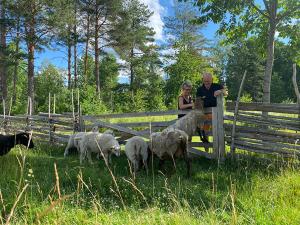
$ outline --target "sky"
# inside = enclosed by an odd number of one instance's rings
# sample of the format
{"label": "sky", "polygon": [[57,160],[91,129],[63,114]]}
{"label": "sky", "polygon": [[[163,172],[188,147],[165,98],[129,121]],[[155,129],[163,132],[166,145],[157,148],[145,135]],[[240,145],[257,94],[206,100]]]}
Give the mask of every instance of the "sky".
{"label": "sky", "polygon": [[[161,43],[164,41],[165,37],[163,30],[164,24],[164,17],[168,16],[173,15],[174,11],[173,7],[174,5],[174,0],[138,0],[148,6],[151,11],[153,11],[153,15],[151,16],[149,26],[153,27],[154,31],[156,32],[155,37],[156,43]],[[61,47],[56,47],[56,49],[46,49],[41,52],[36,54],[36,71],[40,70],[43,64],[47,64],[49,63],[53,64],[60,69],[67,70],[67,53],[65,48]],[[215,33],[219,26],[210,22],[202,30],[203,34],[207,39],[212,40],[215,38]],[[122,80],[122,73],[120,77]],[[120,58],[118,61],[121,62]]]}

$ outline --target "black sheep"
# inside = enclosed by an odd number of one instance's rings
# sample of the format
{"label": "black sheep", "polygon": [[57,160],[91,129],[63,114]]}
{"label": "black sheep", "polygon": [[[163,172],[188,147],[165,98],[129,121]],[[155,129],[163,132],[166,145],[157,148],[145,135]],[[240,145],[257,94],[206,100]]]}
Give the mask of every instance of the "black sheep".
{"label": "black sheep", "polygon": [[[34,146],[32,139],[30,139],[30,136],[28,133],[24,132],[13,135],[1,135],[0,133],[0,156],[2,156],[6,154],[16,145],[21,144],[30,148],[33,148]],[[28,144],[29,142],[29,146]],[[30,143],[29,141],[30,140]]]}

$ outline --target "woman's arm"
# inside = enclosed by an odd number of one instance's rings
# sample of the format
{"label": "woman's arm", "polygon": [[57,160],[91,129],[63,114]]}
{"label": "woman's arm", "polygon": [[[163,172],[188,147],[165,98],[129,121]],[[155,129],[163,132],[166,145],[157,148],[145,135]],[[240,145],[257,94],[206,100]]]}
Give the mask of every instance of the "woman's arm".
{"label": "woman's arm", "polygon": [[186,109],[190,107],[193,107],[193,103],[187,104],[183,104],[183,98],[184,97],[180,96],[178,102],[179,100],[179,109],[182,109],[180,110]]}

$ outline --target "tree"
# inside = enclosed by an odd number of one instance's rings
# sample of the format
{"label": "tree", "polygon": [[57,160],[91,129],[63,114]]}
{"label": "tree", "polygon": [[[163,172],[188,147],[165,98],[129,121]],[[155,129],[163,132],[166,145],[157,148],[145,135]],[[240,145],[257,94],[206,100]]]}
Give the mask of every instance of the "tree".
{"label": "tree", "polygon": [[[59,71],[53,64],[47,64],[42,66],[41,73],[35,78],[36,94],[36,107],[38,111],[44,112],[48,112],[48,108],[49,106],[48,102],[49,98],[49,92],[51,95],[51,99],[55,93],[56,99],[56,112],[64,112],[70,110],[69,104],[68,104],[70,97],[70,93],[64,85],[64,79],[62,71]],[[53,108],[53,98],[52,100],[51,111]]]}
{"label": "tree", "polygon": [[165,70],[167,74],[165,91],[166,99],[166,105],[173,108],[177,106],[177,99],[180,93],[182,83],[186,80],[190,80],[194,86],[193,90],[193,94],[195,94],[196,89],[195,87],[200,85],[201,79],[201,74],[205,71],[209,70],[212,71],[208,66],[204,60],[197,52],[187,51],[180,51],[175,58],[176,62],[166,67]]}
{"label": "tree", "polygon": [[153,28],[148,27],[150,15],[154,14],[150,11],[146,5],[142,4],[137,0],[129,0],[124,3],[123,8],[119,15],[118,19],[114,25],[114,29],[111,33],[112,37],[115,42],[115,49],[122,59],[126,60],[129,72],[130,88],[133,93],[138,89],[134,85],[135,80],[138,79],[135,73],[135,68],[139,62],[139,58],[147,51],[149,44],[154,41],[154,34]]}
{"label": "tree", "polygon": [[24,0],[15,0],[10,3],[14,5],[12,8],[13,12],[12,13],[20,18],[20,28],[22,28],[20,31],[22,37],[25,42],[27,49],[27,59],[28,89],[28,95],[32,100],[31,111],[34,113],[35,94],[34,89],[34,75],[35,73],[34,68],[35,56],[35,52],[41,50],[43,47],[48,45],[50,39],[53,26],[52,14],[53,10],[51,6],[50,1],[44,0],[34,0],[30,1]]}
{"label": "tree", "polygon": [[6,100],[7,96],[7,62],[6,57],[7,51],[6,53],[7,45],[6,41],[7,29],[7,25],[6,10],[7,7],[6,2],[5,0],[0,0],[0,75],[1,85],[0,83],[2,95],[2,99]]}
{"label": "tree", "polygon": [[111,46],[111,39],[109,35],[110,30],[112,29],[112,25],[117,16],[115,15],[118,11],[121,4],[121,0],[81,0],[81,2],[85,4],[85,9],[90,17],[87,18],[90,19],[89,25],[95,29],[88,31],[93,33],[93,39],[92,43],[94,48],[94,53],[95,61],[94,59],[95,67],[94,73],[95,79],[96,92],[99,96],[100,92],[100,86],[101,88],[100,81],[100,50],[107,46]]}
{"label": "tree", "polygon": [[191,49],[195,50],[201,54],[203,50],[207,48],[207,41],[204,37],[201,32],[205,24],[196,24],[192,22],[197,16],[197,12],[195,8],[189,3],[184,3],[175,1],[174,6],[174,16],[165,17],[164,19],[165,21],[164,30],[168,38],[167,41],[168,42],[167,47],[171,47],[178,50],[186,50]]}
{"label": "tree", "polygon": [[256,39],[250,39],[245,41],[236,41],[233,45],[231,49],[231,53],[228,57],[228,59],[224,68],[226,72],[226,83],[228,87],[230,95],[227,97],[231,100],[236,100],[244,71],[247,70],[247,74],[246,79],[244,84],[243,93],[248,93],[253,101],[262,101],[263,73],[263,60],[260,54],[255,50],[257,49],[256,45],[257,41]]}
{"label": "tree", "polygon": [[58,46],[66,46],[67,48],[67,67],[68,87],[70,90],[71,86],[71,82],[72,76],[71,77],[72,63],[72,47],[74,44],[74,40],[75,36],[74,31],[72,28],[77,21],[76,20],[76,15],[74,11],[75,0],[57,0],[52,3],[55,10],[55,12],[53,16],[53,20],[55,21],[54,27],[54,33],[56,41],[56,44],[58,44]]}
{"label": "tree", "polygon": [[[173,49],[175,53],[170,55],[166,55],[166,59],[171,59],[172,64],[165,67],[165,71],[167,74],[165,91],[167,107],[168,106],[173,108],[177,106],[178,95],[180,94],[181,84],[186,80],[190,80],[195,87],[200,85],[201,75],[206,70],[212,71],[212,69],[204,55],[204,50],[207,49],[207,41],[203,36],[201,32],[203,25],[190,22],[196,18],[196,11],[190,3],[183,3],[175,2],[174,10],[176,15],[165,18],[165,33],[170,37],[167,41],[167,47]],[[196,88],[193,91],[195,95]]]}
{"label": "tree", "polygon": [[265,40],[264,44],[265,48],[266,62],[265,67],[263,91],[263,102],[268,103],[270,102],[270,94],[271,80],[274,58],[274,53],[275,35],[276,31],[284,29],[286,27],[290,26],[290,22],[291,18],[299,17],[300,11],[300,4],[299,0],[263,0],[263,4],[258,4],[253,0],[249,0],[239,1],[241,0],[224,1],[194,0],[196,6],[198,7],[199,11],[198,23],[202,23],[211,20],[216,23],[221,23],[219,31],[220,34],[226,34],[230,41],[237,38],[235,36],[246,37],[250,34],[257,34]]}
{"label": "tree", "polygon": [[100,83],[102,84],[102,88],[103,94],[102,96],[105,103],[106,102],[110,104],[109,105],[107,104],[110,108],[112,112],[114,107],[113,101],[114,103],[114,93],[113,91],[116,87],[118,82],[118,78],[119,72],[118,74],[119,69],[119,65],[117,64],[116,59],[113,55],[107,54],[109,55],[105,55],[101,61],[100,70],[100,74],[103,74],[100,78]]}

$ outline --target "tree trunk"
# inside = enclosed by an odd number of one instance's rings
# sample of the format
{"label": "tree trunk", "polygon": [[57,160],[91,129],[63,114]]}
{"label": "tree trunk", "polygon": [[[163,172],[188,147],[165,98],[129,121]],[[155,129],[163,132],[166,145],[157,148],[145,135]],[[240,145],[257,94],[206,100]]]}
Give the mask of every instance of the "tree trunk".
{"label": "tree trunk", "polygon": [[86,41],[85,49],[84,64],[84,73],[85,85],[87,84],[88,80],[87,74],[87,70],[88,54],[88,47],[90,35],[90,16],[88,13],[87,18],[87,26]]}
{"label": "tree trunk", "polygon": [[77,24],[76,17],[77,12],[76,5],[76,1],[75,4],[74,12],[75,16],[75,22],[73,30],[74,34],[74,57],[73,55],[74,59],[74,85],[76,89],[77,87],[77,29],[76,22]]}
{"label": "tree trunk", "polygon": [[14,69],[13,80],[13,105],[15,105],[16,101],[16,95],[17,95],[16,91],[16,87],[18,76],[19,57],[18,54],[19,54],[19,50],[20,34],[20,19],[18,16],[17,20],[16,37],[16,53],[17,57],[15,59]]}
{"label": "tree trunk", "polygon": [[[32,104],[30,109],[28,110],[31,111],[33,114],[34,112],[34,75],[34,58],[35,46],[33,41],[30,41],[29,45],[28,46],[28,97],[30,97],[32,101]],[[30,27],[30,34],[34,34],[34,27]],[[31,37],[33,37],[32,35]]]}
{"label": "tree trunk", "polygon": [[[74,59],[74,87],[77,88],[77,42],[75,37],[74,44],[74,57],[73,55]],[[76,24],[74,27],[74,32],[76,32]]]}
{"label": "tree trunk", "polygon": [[95,54],[95,71],[96,89],[96,93],[99,94],[100,94],[100,82],[99,75],[100,77],[99,64],[99,50],[100,52],[99,45],[99,21],[98,16],[96,16],[95,25],[95,50],[94,48]]}
{"label": "tree trunk", "polygon": [[7,71],[6,52],[5,54],[6,46],[6,32],[5,15],[5,11],[4,0],[2,0],[0,6],[0,17],[3,22],[4,23],[0,23],[1,25],[0,30],[1,34],[0,41],[0,67],[1,85],[2,97],[5,101],[7,97]]}
{"label": "tree trunk", "polygon": [[69,29],[68,32],[69,30],[68,35],[68,40],[67,44],[68,54],[67,58],[68,56],[68,89],[71,89],[71,53],[72,55],[71,50],[71,44],[70,35],[71,31],[70,33],[70,28],[67,29]]}
{"label": "tree trunk", "polygon": [[273,67],[274,57],[275,34],[276,30],[276,19],[277,5],[277,1],[273,1],[270,5],[270,10],[271,10],[270,14],[269,25],[268,35],[267,50],[267,58],[266,62],[264,78],[263,95],[263,102],[266,103],[270,103],[270,94],[271,80]]}
{"label": "tree trunk", "polygon": [[133,87],[134,77],[133,62],[134,54],[134,50],[132,47],[130,54],[130,88],[133,93]]}

